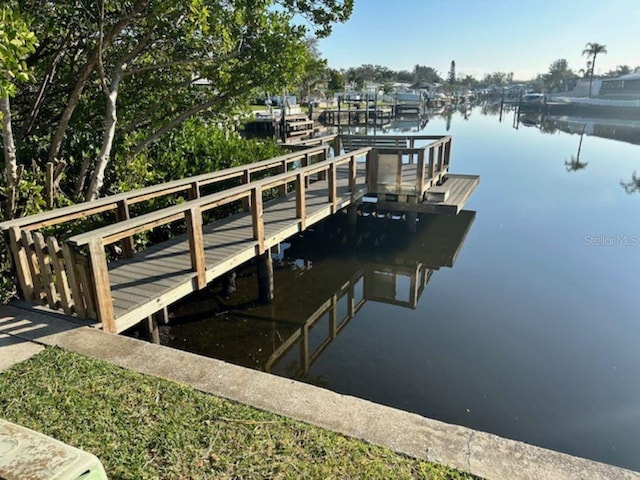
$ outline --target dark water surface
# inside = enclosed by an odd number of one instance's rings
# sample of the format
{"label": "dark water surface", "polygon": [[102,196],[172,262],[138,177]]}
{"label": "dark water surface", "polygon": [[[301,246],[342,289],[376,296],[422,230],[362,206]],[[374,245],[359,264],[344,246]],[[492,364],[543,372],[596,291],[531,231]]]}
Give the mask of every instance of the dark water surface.
{"label": "dark water surface", "polygon": [[[451,173],[479,174],[482,181],[459,217],[425,217],[413,237],[396,221],[360,217],[358,235],[349,237],[341,217],[285,245],[275,267],[276,302],[269,306],[255,305],[257,291],[251,267],[239,272],[236,291],[228,296],[222,284],[175,307],[175,323],[162,335],[165,344],[290,377],[434,418],[584,457],[640,470],[640,198],[631,179],[640,165],[640,127],[628,121],[599,124],[586,120],[558,118],[543,122],[533,116],[514,129],[512,112],[501,120],[478,107],[469,112],[431,118],[420,133],[453,135]],[[418,123],[405,122],[403,131],[418,133]]]}

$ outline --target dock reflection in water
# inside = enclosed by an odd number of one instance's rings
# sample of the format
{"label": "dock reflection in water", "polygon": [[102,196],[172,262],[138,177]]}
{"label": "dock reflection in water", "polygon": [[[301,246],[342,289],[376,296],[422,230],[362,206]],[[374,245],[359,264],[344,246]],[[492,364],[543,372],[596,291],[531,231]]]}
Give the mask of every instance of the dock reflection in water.
{"label": "dock reflection in water", "polygon": [[423,217],[415,234],[407,234],[404,222],[370,217],[360,217],[362,230],[351,236],[340,218],[326,224],[325,228],[312,231],[283,246],[275,272],[276,299],[269,305],[260,305],[253,301],[257,296],[251,269],[236,279],[237,291],[227,296],[227,286],[219,284],[215,290],[199,294],[176,308],[171,326],[165,328],[161,339],[164,344],[284,376],[322,385],[331,384],[333,379],[308,377],[311,367],[368,302],[379,303],[415,310],[433,273],[444,267],[452,268],[475,217],[475,211],[462,211],[458,216],[428,215]]}

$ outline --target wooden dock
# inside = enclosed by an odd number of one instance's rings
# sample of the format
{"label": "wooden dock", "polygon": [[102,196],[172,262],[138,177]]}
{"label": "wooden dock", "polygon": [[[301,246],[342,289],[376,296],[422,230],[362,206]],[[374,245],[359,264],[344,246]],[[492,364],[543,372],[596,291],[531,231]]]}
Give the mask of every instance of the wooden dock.
{"label": "wooden dock", "polygon": [[[477,184],[477,177],[448,175],[451,136],[410,137],[381,137],[333,136],[291,144],[292,153],[252,164],[175,181],[2,223],[0,227],[11,251],[18,285],[24,299],[83,318],[98,320],[106,331],[118,333],[149,317],[166,313],[166,307],[247,261],[256,257],[266,271],[267,280],[265,288],[269,289],[270,248],[344,208],[356,206],[365,195],[377,195],[381,206],[398,211],[456,214]],[[41,229],[100,214],[112,216],[109,224],[66,238],[44,237]],[[172,231],[185,232],[136,252],[136,236],[164,226],[172,226]],[[161,197],[169,199],[175,204],[135,216],[136,204]],[[122,256],[113,259],[113,244],[118,244]],[[417,147],[417,141],[428,143]]]}

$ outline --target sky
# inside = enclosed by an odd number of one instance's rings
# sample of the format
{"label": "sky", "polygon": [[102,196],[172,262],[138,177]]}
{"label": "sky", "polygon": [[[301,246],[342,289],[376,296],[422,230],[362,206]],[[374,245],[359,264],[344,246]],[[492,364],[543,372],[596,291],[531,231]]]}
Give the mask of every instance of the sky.
{"label": "sky", "polygon": [[319,50],[331,68],[344,69],[365,64],[382,65],[394,70],[412,70],[416,64],[430,66],[436,69],[442,77],[446,77],[451,61],[455,59],[457,76],[472,75],[479,79],[485,74],[498,71],[514,73],[514,79],[526,80],[548,71],[550,64],[560,58],[566,59],[574,72],[585,67],[587,58],[581,54],[587,42],[597,42],[606,46],[608,53],[597,57],[595,73],[605,73],[619,65],[640,66],[640,0],[364,0],[355,0],[354,13],[346,23],[335,25],[331,36],[318,42]]}

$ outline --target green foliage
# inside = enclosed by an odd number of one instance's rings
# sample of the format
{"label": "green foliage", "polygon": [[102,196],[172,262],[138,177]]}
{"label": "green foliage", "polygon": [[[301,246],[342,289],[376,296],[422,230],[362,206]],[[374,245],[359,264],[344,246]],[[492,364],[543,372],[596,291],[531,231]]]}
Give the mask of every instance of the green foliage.
{"label": "green foliage", "polygon": [[9,252],[5,243],[0,241],[0,305],[8,302],[16,293],[16,287],[11,274]]}
{"label": "green foliage", "polygon": [[26,82],[32,79],[32,74],[25,60],[28,55],[34,53],[37,42],[36,37],[18,11],[13,9],[9,6],[3,6],[0,12],[0,96],[14,96],[17,92],[16,82]]}
{"label": "green foliage", "polygon": [[569,67],[566,59],[558,59],[550,65],[548,73],[542,76],[545,88],[549,91],[556,89],[560,89],[564,80],[572,78],[576,75],[574,73]]}
{"label": "green foliage", "polygon": [[28,361],[0,374],[0,411],[7,420],[26,426],[97,455],[111,479],[256,478],[314,478],[475,479],[472,475],[404,456],[358,440],[200,392],[188,387],[140,374],[55,348],[48,348]]}
{"label": "green foliage", "polygon": [[[125,147],[122,154],[117,155],[115,162],[115,191],[125,191],[157,183],[165,182],[263,160],[282,154],[280,147],[272,140],[250,140],[242,138],[234,131],[222,128],[199,118],[193,118],[163,137],[149,149],[132,158],[127,156]],[[126,141],[135,143],[137,139],[133,136]]]}

